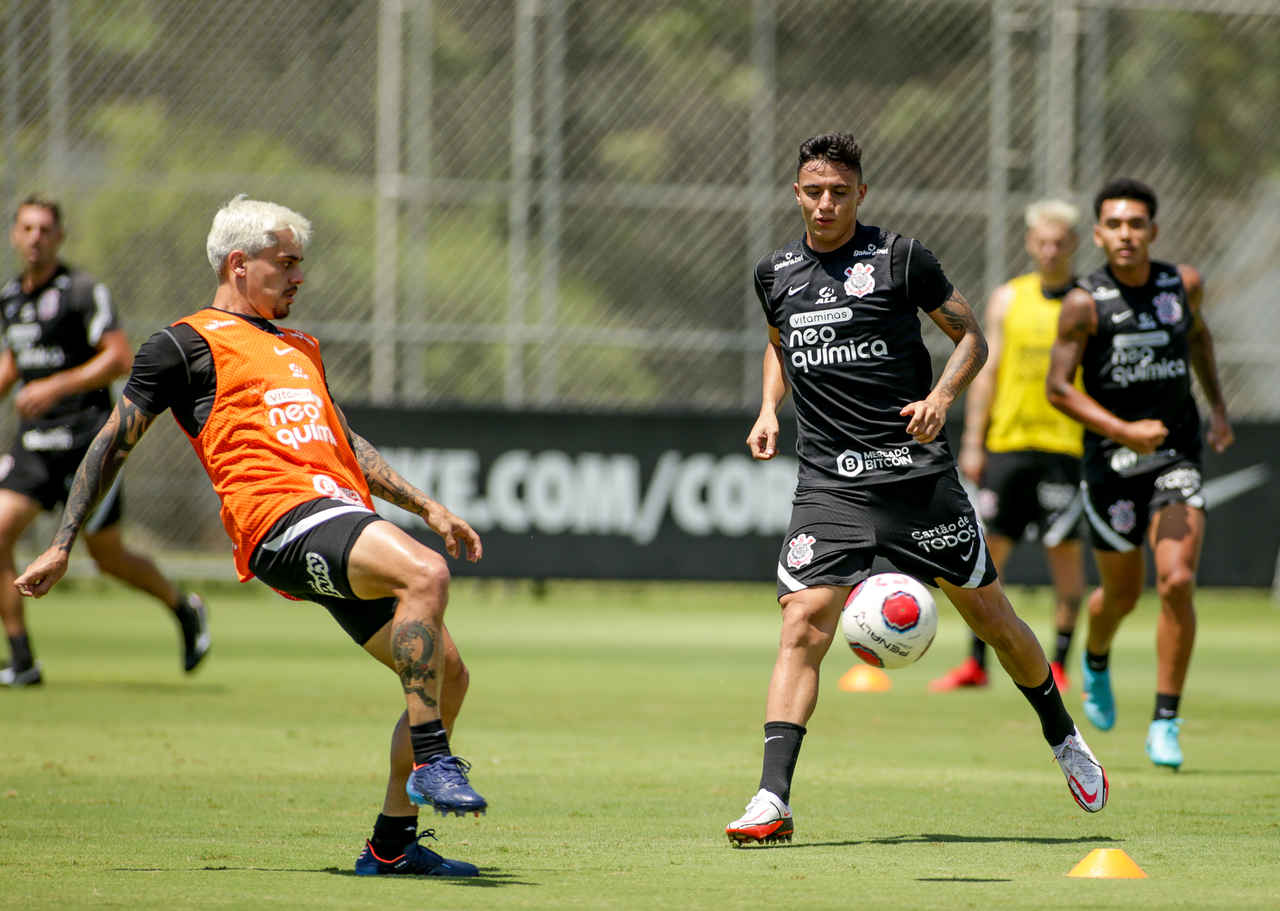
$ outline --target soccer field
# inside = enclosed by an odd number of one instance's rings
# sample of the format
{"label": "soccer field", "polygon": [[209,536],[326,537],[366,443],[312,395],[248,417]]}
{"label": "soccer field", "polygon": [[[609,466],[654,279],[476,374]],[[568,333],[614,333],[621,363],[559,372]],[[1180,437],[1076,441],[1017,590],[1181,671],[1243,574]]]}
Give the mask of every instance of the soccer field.
{"label": "soccer field", "polygon": [[[890,692],[851,695],[835,684],[853,660],[842,644],[832,649],[792,795],[797,831],[791,846],[734,850],[722,833],[757,787],[763,696],[778,630],[772,585],[550,584],[542,599],[527,584],[455,584],[448,622],[472,670],[472,688],[452,745],[473,764],[472,781],[491,803],[486,818],[422,818],[441,838],[434,848],[482,867],[479,880],[357,878],[351,867],[381,803],[389,728],[402,706],[395,676],[362,654],[318,606],[286,602],[257,585],[209,590],[214,650],[194,678],[180,674],[176,629],[161,611],[103,583],[76,581],[28,609],[47,682],[42,688],[0,692],[0,907],[7,908],[797,908],[955,909],[1276,908],[1280,885],[1280,610],[1260,592],[1207,591],[1199,599],[1200,635],[1184,708],[1185,769],[1177,774],[1151,767],[1142,745],[1152,706],[1154,601],[1148,595],[1121,633],[1112,661],[1120,718],[1108,734],[1085,728],[1076,688],[1066,700],[1111,778],[1111,804],[1097,816],[1078,810],[1025,702],[1000,670],[988,690],[930,695],[925,684],[962,655],[964,626],[944,604],[938,641],[919,664],[894,673]],[[1122,848],[1150,877],[1142,880],[1075,879],[1064,875],[1093,848]],[[1014,588],[1015,605],[1043,638],[1049,626],[1047,593]]]}

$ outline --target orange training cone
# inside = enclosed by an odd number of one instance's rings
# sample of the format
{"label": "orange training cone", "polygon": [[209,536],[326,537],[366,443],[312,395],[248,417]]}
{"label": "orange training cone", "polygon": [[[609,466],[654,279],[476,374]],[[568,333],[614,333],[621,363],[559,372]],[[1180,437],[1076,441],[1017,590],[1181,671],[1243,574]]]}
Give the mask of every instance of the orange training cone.
{"label": "orange training cone", "polygon": [[1134,879],[1147,878],[1147,874],[1121,849],[1094,849],[1067,874],[1069,877],[1092,878],[1129,878]]}
{"label": "orange training cone", "polygon": [[883,670],[864,664],[859,664],[850,668],[839,680],[838,685],[840,689],[849,692],[880,692],[889,690],[892,686],[890,678]]}

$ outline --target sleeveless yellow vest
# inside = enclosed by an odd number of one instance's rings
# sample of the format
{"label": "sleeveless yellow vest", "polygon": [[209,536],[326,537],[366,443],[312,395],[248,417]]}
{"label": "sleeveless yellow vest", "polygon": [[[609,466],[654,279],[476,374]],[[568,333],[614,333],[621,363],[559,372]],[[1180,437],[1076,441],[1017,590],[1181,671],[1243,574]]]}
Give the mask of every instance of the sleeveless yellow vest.
{"label": "sleeveless yellow vest", "polygon": [[1056,337],[1061,300],[1044,297],[1037,273],[1027,273],[1008,282],[1013,294],[1002,324],[1003,337],[986,440],[987,450],[994,452],[1034,450],[1065,454],[1078,457],[1082,454],[1082,427],[1052,406],[1046,398],[1045,385],[1052,345]]}

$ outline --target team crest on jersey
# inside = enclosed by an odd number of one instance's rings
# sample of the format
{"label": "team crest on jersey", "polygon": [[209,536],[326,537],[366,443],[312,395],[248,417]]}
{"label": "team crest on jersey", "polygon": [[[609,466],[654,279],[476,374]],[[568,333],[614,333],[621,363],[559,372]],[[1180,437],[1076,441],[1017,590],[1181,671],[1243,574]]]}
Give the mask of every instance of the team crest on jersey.
{"label": "team crest on jersey", "polygon": [[48,288],[39,296],[37,303],[37,316],[42,321],[50,321],[58,315],[61,296],[60,292],[54,288]]}
{"label": "team crest on jersey", "polygon": [[802,533],[791,539],[788,545],[787,566],[793,569],[798,569],[809,564],[812,561],[814,554],[812,545],[817,541],[813,536]]}
{"label": "team crest on jersey", "polygon": [[1122,534],[1126,534],[1134,529],[1136,522],[1134,503],[1130,500],[1119,500],[1112,504],[1108,509],[1110,524],[1113,529]]}
{"label": "team crest on jersey", "polygon": [[872,263],[859,263],[845,270],[846,280],[843,286],[847,294],[859,298],[863,298],[875,289],[875,282],[872,274],[873,268]]}
{"label": "team crest on jersey", "polygon": [[1161,323],[1168,325],[1176,324],[1180,321],[1183,313],[1181,302],[1177,294],[1170,292],[1162,292],[1153,298],[1153,303],[1157,317]]}

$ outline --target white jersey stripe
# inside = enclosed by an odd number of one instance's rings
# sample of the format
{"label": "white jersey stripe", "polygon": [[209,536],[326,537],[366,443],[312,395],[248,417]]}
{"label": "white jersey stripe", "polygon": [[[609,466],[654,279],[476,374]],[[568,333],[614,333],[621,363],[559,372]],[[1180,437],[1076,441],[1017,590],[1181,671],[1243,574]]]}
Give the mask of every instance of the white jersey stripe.
{"label": "white jersey stripe", "polygon": [[1102,538],[1116,550],[1121,552],[1133,550],[1136,546],[1116,532],[1095,510],[1089,498],[1086,482],[1081,482],[1081,489],[1085,514],[1089,521],[1091,527]]}

